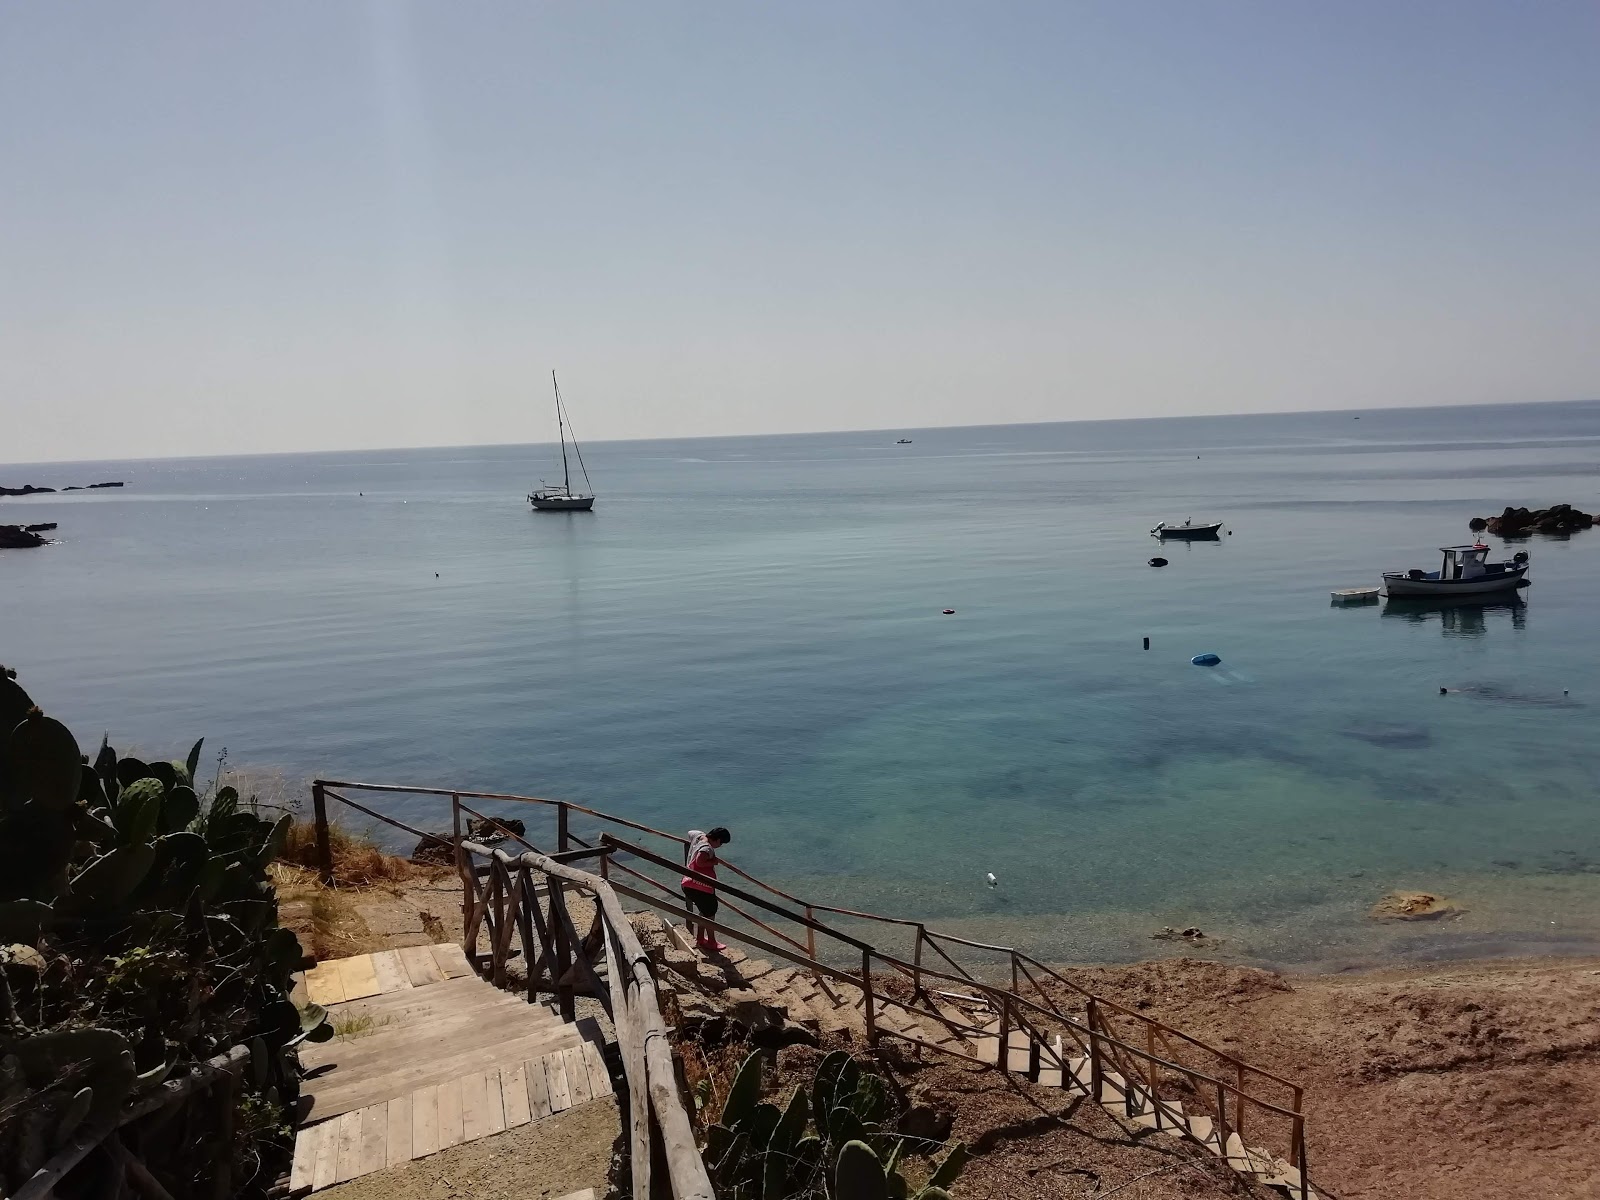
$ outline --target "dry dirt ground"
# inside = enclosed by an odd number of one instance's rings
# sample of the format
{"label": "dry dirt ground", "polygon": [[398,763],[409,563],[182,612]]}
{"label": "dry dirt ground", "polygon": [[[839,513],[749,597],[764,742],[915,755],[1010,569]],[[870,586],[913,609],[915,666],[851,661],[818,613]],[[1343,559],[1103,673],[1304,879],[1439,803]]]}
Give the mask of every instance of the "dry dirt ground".
{"label": "dry dirt ground", "polygon": [[619,1117],[613,1098],[586,1104],[498,1135],[459,1145],[401,1167],[380,1171],[317,1194],[327,1200],[485,1200],[502,1197],[520,1200],[552,1200],[591,1187],[597,1196],[605,1196],[612,1141],[619,1129]]}
{"label": "dry dirt ground", "polygon": [[1148,1013],[1306,1086],[1310,1172],[1342,1200],[1500,1200],[1512,1197],[1572,1200],[1600,1197],[1600,959],[1518,960],[1445,964],[1328,976],[1286,976],[1193,960],[1177,959],[1126,967],[1073,970],[1073,977],[1110,998]]}
{"label": "dry dirt ground", "polygon": [[[1334,975],[1285,976],[1184,957],[1121,967],[1064,969],[1083,985],[1305,1085],[1310,1172],[1336,1200],[1600,1200],[1600,959],[1511,960],[1455,963]],[[961,1200],[1105,1200],[1143,1200],[1264,1195],[1191,1148],[1159,1136],[1132,1141],[1109,1116],[1035,1088],[1013,1089],[995,1074],[945,1061],[906,1065],[902,1078],[911,1095],[955,1114],[954,1135],[980,1151],[957,1187]],[[453,877],[443,874],[342,894],[330,935],[342,954],[457,937],[460,930],[460,895]],[[585,1140],[602,1168],[617,1121],[612,1112],[608,1132]],[[448,1153],[494,1155],[510,1134]],[[404,1200],[453,1196],[441,1175],[433,1191],[403,1193]],[[383,1187],[387,1172],[338,1190]],[[298,924],[292,889],[286,890],[285,923]],[[477,1196],[514,1195],[479,1183]]]}

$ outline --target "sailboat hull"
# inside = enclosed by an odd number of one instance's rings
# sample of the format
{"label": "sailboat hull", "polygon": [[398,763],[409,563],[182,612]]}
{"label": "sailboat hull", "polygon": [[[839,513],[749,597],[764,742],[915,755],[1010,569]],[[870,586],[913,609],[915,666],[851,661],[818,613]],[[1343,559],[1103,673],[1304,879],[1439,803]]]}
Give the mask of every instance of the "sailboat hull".
{"label": "sailboat hull", "polygon": [[529,501],[535,511],[589,511],[593,508],[595,496],[582,497],[559,496],[537,497],[530,495]]}

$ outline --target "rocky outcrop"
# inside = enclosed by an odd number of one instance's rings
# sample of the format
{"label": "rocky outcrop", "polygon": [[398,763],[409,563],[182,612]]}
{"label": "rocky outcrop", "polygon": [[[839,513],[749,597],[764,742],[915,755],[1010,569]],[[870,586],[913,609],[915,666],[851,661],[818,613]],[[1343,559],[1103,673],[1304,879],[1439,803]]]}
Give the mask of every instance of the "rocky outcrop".
{"label": "rocky outcrop", "polygon": [[70,486],[64,489],[64,491],[90,490],[110,488],[120,488],[126,485],[121,481],[95,483],[88,485],[80,485]]}
{"label": "rocky outcrop", "polygon": [[[521,837],[526,833],[525,824],[519,819],[486,819],[470,818],[465,835],[472,840],[491,847],[497,846],[514,836]],[[453,832],[447,831],[426,835],[417,844],[410,856],[411,862],[449,867],[454,865]],[[520,843],[512,849],[521,850]]]}
{"label": "rocky outcrop", "polygon": [[35,533],[46,532],[55,530],[59,526],[54,522],[31,524],[22,527],[27,532],[31,532]]}
{"label": "rocky outcrop", "polygon": [[19,488],[0,486],[0,496],[23,496],[35,494],[54,493],[57,489],[49,487],[44,487],[27,484]]}
{"label": "rocky outcrop", "polygon": [[49,544],[49,540],[39,533],[19,525],[0,525],[0,549],[31,548]]}
{"label": "rocky outcrop", "polygon": [[1535,511],[1524,507],[1506,507],[1499,516],[1472,518],[1468,527],[1475,532],[1485,531],[1503,537],[1527,536],[1535,532],[1551,534],[1563,534],[1592,527],[1600,518],[1573,508],[1570,504],[1563,503]]}

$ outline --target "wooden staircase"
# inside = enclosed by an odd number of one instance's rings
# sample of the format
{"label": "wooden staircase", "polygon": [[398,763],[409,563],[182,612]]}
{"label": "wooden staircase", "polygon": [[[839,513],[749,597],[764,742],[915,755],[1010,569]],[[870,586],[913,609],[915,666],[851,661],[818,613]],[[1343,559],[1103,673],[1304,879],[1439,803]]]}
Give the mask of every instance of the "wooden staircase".
{"label": "wooden staircase", "polygon": [[568,1025],[546,1006],[529,1003],[475,976],[459,945],[443,944],[326,961],[307,974],[295,997],[324,1005],[341,1036],[331,1041],[300,1046],[300,1061],[309,1074],[301,1090],[312,1106],[296,1136],[289,1194],[298,1196],[534,1121],[613,1093],[613,1084],[601,1053],[599,1031],[590,1020]]}
{"label": "wooden staircase", "polygon": [[[1037,1086],[1090,1095],[1096,1088],[1089,1056],[1068,1053],[1059,1034],[1043,1041],[1024,1029],[1010,1029],[1002,1054],[1000,1015],[980,1000],[933,994],[908,1005],[878,997],[874,1017],[877,1030],[908,1041],[969,1056]],[[1095,1103],[1134,1132],[1146,1130],[1195,1142],[1249,1180],[1278,1189],[1296,1200],[1328,1200],[1302,1179],[1296,1167],[1262,1147],[1248,1145],[1232,1127],[1224,1139],[1211,1115],[1186,1109],[1182,1101],[1157,1094],[1146,1079],[1129,1079],[1119,1071],[1103,1068]],[[822,1033],[842,1034],[863,1042],[867,1039],[864,991],[797,966],[776,966],[731,946],[708,959],[766,1002],[782,1006],[793,1021]],[[681,949],[693,950],[693,938],[680,926],[668,926]]]}

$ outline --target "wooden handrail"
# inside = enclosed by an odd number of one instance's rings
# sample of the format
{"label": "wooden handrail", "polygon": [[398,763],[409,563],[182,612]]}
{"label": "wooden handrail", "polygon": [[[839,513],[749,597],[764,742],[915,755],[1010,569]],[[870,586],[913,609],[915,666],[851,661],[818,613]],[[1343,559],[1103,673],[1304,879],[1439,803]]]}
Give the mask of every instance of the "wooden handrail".
{"label": "wooden handrail", "polygon": [[[524,865],[555,880],[575,885],[593,895],[608,932],[620,954],[609,973],[625,981],[623,1003],[617,1006],[613,1022],[625,1059],[642,1045],[650,1108],[660,1129],[674,1200],[716,1200],[693,1133],[692,1125],[679,1095],[666,1024],[661,1013],[650,962],[610,882],[532,851],[516,856],[464,839],[460,844],[464,851],[508,865]],[[639,1195],[639,1173],[643,1173],[648,1187],[649,1155],[631,1163],[635,1174],[635,1195]]]}

